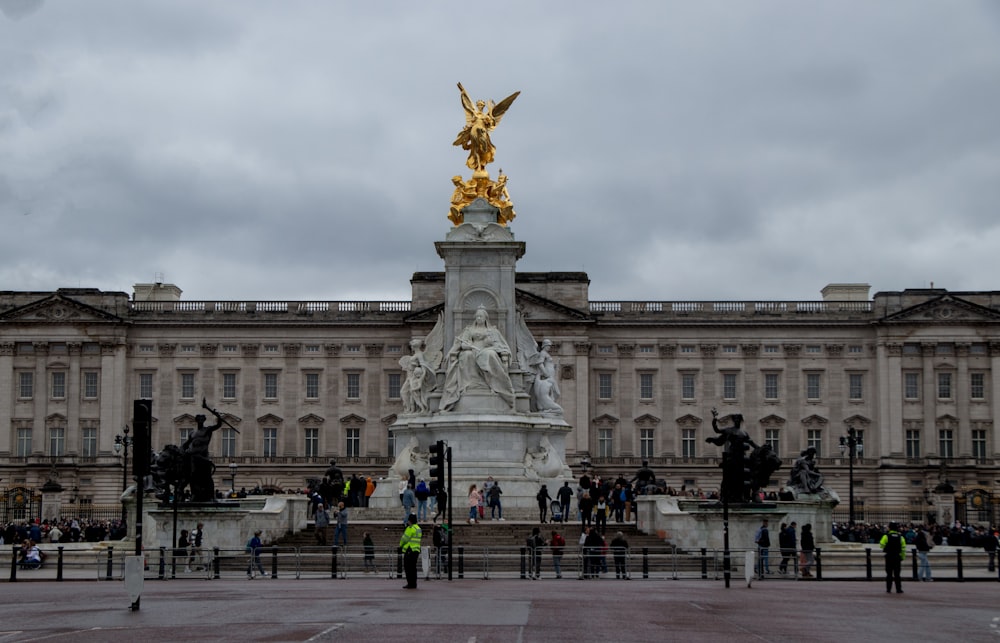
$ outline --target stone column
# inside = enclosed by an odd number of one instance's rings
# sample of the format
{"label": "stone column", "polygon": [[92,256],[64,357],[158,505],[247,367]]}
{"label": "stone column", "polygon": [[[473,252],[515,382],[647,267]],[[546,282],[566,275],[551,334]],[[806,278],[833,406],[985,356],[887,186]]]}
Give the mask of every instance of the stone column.
{"label": "stone column", "polygon": [[591,346],[590,342],[574,342],[575,361],[576,399],[576,417],[574,434],[575,442],[574,447],[577,453],[591,452],[591,440],[592,418],[590,385],[591,381],[589,361]]}
{"label": "stone column", "polygon": [[956,376],[957,380],[954,384],[953,396],[955,412],[958,419],[958,425],[954,439],[954,456],[966,458],[972,456],[970,414],[969,408],[970,394],[970,386],[968,366],[970,343],[955,343],[955,355],[957,363]]}

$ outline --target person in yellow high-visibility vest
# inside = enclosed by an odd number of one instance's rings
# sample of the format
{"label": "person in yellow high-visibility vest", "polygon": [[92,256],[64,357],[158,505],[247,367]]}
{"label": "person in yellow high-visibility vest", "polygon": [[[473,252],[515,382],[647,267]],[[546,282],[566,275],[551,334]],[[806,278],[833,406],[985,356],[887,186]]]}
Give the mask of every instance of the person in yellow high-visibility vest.
{"label": "person in yellow high-visibility vest", "polygon": [[403,587],[406,589],[417,589],[417,561],[419,557],[421,548],[422,531],[418,523],[417,516],[412,514],[409,517],[408,524],[400,541],[399,545],[403,553],[403,561],[404,571],[407,582]]}

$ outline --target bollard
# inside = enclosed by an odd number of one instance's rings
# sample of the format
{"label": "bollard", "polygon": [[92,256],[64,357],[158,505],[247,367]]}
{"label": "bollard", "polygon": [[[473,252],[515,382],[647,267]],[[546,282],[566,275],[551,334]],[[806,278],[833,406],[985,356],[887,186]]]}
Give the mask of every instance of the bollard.
{"label": "bollard", "polygon": [[642,571],[643,579],[649,579],[649,566],[648,551],[648,547],[642,547]]}
{"label": "bollard", "polygon": [[815,567],[816,575],[815,573],[816,580],[822,580],[822,567],[821,548],[816,547],[815,552]]}
{"label": "bollard", "polygon": [[160,555],[158,569],[158,580],[165,580],[166,572],[166,547],[162,545],[159,549],[160,551]]}
{"label": "bollard", "polygon": [[708,572],[707,549],[705,548],[701,548],[701,579],[708,579]]}
{"label": "bollard", "polygon": [[220,548],[217,546],[213,548],[213,578],[217,580],[220,579]]}
{"label": "bollard", "polygon": [[458,549],[458,578],[463,580],[464,576],[464,547],[460,546]]}
{"label": "bollard", "polygon": [[396,578],[403,578],[403,552],[401,547],[397,548],[396,567]]}
{"label": "bollard", "polygon": [[106,580],[112,580],[113,576],[113,547],[109,547],[107,551],[106,576]]}
{"label": "bollard", "polygon": [[866,580],[871,581],[872,579],[872,566],[871,551],[870,547],[865,549],[866,555]]}
{"label": "bollard", "polygon": [[15,544],[12,548],[10,579],[9,577],[10,582],[16,582],[17,578],[17,563],[21,549],[20,545]]}
{"label": "bollard", "polygon": [[521,546],[520,551],[520,577],[522,580],[526,579],[526,548]]}
{"label": "bollard", "polygon": [[917,549],[913,547],[911,559],[912,573],[912,580],[918,580],[918,572]]}
{"label": "bollard", "polygon": [[963,567],[962,549],[960,548],[956,550],[957,559],[956,563],[957,569],[957,577],[959,582],[964,582]]}
{"label": "bollard", "polygon": [[64,547],[60,545],[57,549],[57,572],[56,581],[62,581],[63,579],[64,552]]}
{"label": "bollard", "polygon": [[272,570],[271,575],[272,579],[278,579],[278,549],[277,545],[272,545]]}
{"label": "bollard", "polygon": [[337,557],[338,551],[338,547],[336,544],[332,546],[331,556],[332,554],[331,563],[331,579],[337,579],[338,569]]}

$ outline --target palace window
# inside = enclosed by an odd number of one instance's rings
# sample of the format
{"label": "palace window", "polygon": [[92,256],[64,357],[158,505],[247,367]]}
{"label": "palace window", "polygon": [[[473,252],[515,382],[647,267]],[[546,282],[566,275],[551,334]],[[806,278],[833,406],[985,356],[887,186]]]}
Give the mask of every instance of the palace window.
{"label": "palace window", "polygon": [[822,457],[822,430],[818,429],[807,429],[807,448],[812,448],[816,450],[816,457]]}
{"label": "palace window", "polygon": [[849,399],[852,401],[861,401],[863,398],[863,374],[855,373],[851,373],[848,375],[849,383]]}
{"label": "palace window", "polygon": [[979,462],[984,462],[987,457],[987,432],[984,430],[977,429],[972,431],[972,456]]}
{"label": "palace window", "polygon": [[939,431],[939,456],[943,458],[954,458],[953,435],[953,430],[949,429],[943,429]]}
{"label": "palace window", "polygon": [[361,446],[360,428],[348,428],[346,431],[346,453],[347,457],[360,457],[361,450],[360,446]]}
{"label": "palace window", "polygon": [[908,400],[920,400],[920,373],[916,372],[906,372],[904,375],[904,398]]}
{"label": "palace window", "polygon": [[278,397],[278,373],[264,373],[263,377],[264,393],[264,399],[271,400],[276,400]]}
{"label": "palace window", "polygon": [[236,373],[222,373],[222,397],[228,400],[232,400],[236,399],[237,391],[237,377]]}
{"label": "palace window", "polygon": [[981,400],[985,399],[985,374],[981,372],[970,373],[970,398],[974,400]]}
{"label": "palace window", "polygon": [[645,458],[649,458],[654,457],[654,429],[640,429],[640,457]]}
{"label": "palace window", "polygon": [[153,373],[140,373],[138,377],[139,380],[138,385],[139,395],[138,397],[142,399],[153,399]]}
{"label": "palace window", "polygon": [[97,456],[98,452],[98,443],[97,428],[93,427],[86,427],[81,430],[81,453],[83,457],[93,458]]}
{"label": "palace window", "polygon": [[654,379],[652,373],[640,373],[639,376],[640,399],[645,400],[652,400],[654,396],[653,394],[654,388]]}
{"label": "palace window", "polygon": [[611,373],[600,373],[598,376],[598,395],[599,399],[611,399],[613,395],[613,379]]}
{"label": "palace window", "polygon": [[231,428],[225,427],[222,431],[221,441],[222,445],[222,451],[221,455],[224,457],[236,457],[236,432]]}
{"label": "palace window", "polygon": [[181,373],[181,385],[180,398],[186,400],[191,400],[195,398],[195,374],[188,372],[186,373]]}
{"label": "palace window", "polygon": [[692,458],[696,457],[697,446],[696,429],[682,429],[682,456],[685,458]]}
{"label": "palace window", "polygon": [[911,429],[906,431],[906,457],[913,459],[921,457],[920,436],[920,430]]}
{"label": "palace window", "polygon": [[764,398],[771,401],[779,399],[779,373],[764,373]]}
{"label": "palace window", "polygon": [[613,457],[613,430],[605,428],[598,431],[598,457]]}
{"label": "palace window", "polygon": [[400,373],[389,373],[387,376],[387,395],[388,399],[393,400],[400,399],[401,395],[401,386],[402,378]]}
{"label": "palace window", "polygon": [[689,373],[683,373],[681,376],[681,398],[684,400],[695,400],[695,393],[696,385],[695,387],[696,378],[695,374]]}
{"label": "palace window", "polygon": [[19,457],[26,457],[31,455],[32,449],[32,428],[18,428],[16,435],[16,455]]}
{"label": "palace window", "polygon": [[85,371],[83,374],[84,385],[83,390],[83,397],[86,399],[94,399],[98,398],[99,392],[99,376],[98,372],[92,371]]}
{"label": "palace window", "polygon": [[723,373],[723,398],[726,400],[733,400],[737,399],[737,373]]}
{"label": "palace window", "polygon": [[272,458],[277,456],[277,428],[268,427],[263,429],[263,456]]}
{"label": "palace window", "polygon": [[19,373],[18,383],[19,381],[18,396],[19,399],[33,399],[33,385],[34,381],[32,372],[23,371]]}
{"label": "palace window", "polygon": [[49,456],[61,456],[65,454],[65,427],[53,427],[49,429]]}
{"label": "palace window", "polygon": [[346,376],[347,398],[353,400],[357,400],[361,398],[361,373],[348,373]]}
{"label": "palace window", "polygon": [[305,373],[305,395],[306,399],[313,400],[319,399],[319,373]]}
{"label": "palace window", "polygon": [[780,454],[779,445],[780,429],[774,428],[765,429],[765,436],[764,440],[765,444],[769,445],[775,454]]}
{"label": "palace window", "polygon": [[819,400],[821,397],[821,373],[806,373],[806,394],[808,400]]}
{"label": "palace window", "polygon": [[304,435],[305,437],[305,456],[307,457],[314,458],[319,456],[319,428],[311,427],[305,429]]}
{"label": "palace window", "polygon": [[941,372],[937,374],[938,376],[938,392],[937,397],[940,399],[952,399],[952,374],[949,372]]}
{"label": "palace window", "polygon": [[66,373],[61,371],[51,372],[51,388],[50,390],[52,399],[64,399],[66,396]]}

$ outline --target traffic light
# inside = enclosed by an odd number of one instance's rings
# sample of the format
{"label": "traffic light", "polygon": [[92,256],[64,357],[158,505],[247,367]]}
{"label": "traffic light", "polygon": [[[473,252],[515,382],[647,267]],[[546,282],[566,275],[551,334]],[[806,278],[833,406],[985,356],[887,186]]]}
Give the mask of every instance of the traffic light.
{"label": "traffic light", "polygon": [[446,469],[445,465],[446,457],[446,447],[444,441],[439,440],[428,447],[430,452],[429,461],[430,469],[429,474],[432,491],[435,494],[446,486]]}
{"label": "traffic light", "polygon": [[133,434],[132,441],[133,463],[133,472],[137,482],[142,482],[143,477],[149,474],[151,455],[151,425],[152,419],[151,410],[152,400],[146,399],[134,400],[133,409]]}

